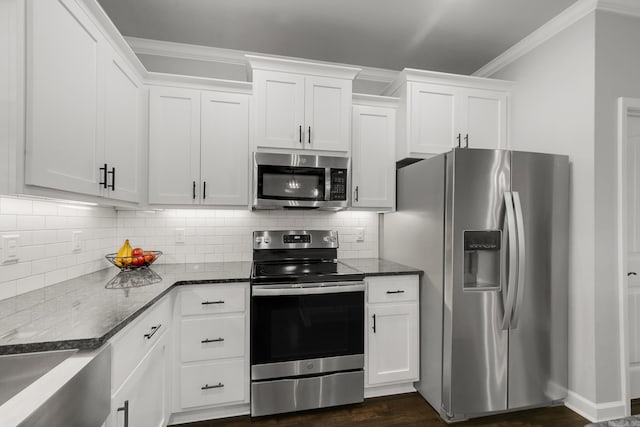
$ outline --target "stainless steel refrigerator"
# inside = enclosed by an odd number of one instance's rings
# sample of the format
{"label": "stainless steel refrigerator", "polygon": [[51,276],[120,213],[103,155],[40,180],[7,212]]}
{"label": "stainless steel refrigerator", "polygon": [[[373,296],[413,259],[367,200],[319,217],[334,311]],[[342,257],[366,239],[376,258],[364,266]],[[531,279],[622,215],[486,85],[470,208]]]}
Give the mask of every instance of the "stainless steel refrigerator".
{"label": "stainless steel refrigerator", "polygon": [[420,291],[420,381],[415,384],[417,390],[447,422],[522,408],[551,405],[563,400],[567,393],[568,286],[569,166],[567,156],[511,151],[475,149],[455,149],[450,152],[400,168],[397,172],[397,212],[382,215],[382,257],[423,269]]}

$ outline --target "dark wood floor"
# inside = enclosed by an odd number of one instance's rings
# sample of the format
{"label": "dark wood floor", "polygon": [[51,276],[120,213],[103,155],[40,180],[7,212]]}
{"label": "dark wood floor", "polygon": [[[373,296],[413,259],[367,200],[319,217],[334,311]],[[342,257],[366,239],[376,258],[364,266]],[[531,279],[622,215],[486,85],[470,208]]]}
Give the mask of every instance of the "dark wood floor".
{"label": "dark wood floor", "polygon": [[[263,417],[253,419],[248,416],[237,417],[196,423],[182,424],[181,427],[269,427],[273,426],[284,427],[347,427],[358,426],[377,427],[448,426],[416,392],[400,395],[368,399],[361,404],[282,415]],[[454,424],[455,427],[474,426],[496,427],[509,426],[543,426],[582,427],[590,422],[562,405],[556,407],[536,409],[475,419]]]}

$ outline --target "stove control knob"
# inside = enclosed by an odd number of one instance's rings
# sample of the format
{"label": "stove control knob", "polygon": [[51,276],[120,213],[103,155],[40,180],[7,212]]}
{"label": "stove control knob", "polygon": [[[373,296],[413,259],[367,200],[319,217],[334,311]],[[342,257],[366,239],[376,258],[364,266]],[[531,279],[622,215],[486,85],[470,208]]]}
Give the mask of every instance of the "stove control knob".
{"label": "stove control knob", "polygon": [[255,241],[257,244],[261,244],[263,242],[263,238],[261,237],[257,237],[256,236]]}
{"label": "stove control knob", "polygon": [[335,243],[336,241],[336,237],[334,236],[326,236],[322,239],[326,242],[330,242]]}
{"label": "stove control knob", "polygon": [[263,242],[266,244],[270,243],[271,240],[270,237],[266,236],[263,238]]}

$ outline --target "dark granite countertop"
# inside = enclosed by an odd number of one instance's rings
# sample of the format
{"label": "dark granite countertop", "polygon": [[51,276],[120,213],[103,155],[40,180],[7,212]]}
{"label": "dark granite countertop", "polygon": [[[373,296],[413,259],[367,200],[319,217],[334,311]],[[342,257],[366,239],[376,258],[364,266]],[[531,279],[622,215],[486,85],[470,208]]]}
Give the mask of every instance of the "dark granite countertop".
{"label": "dark granite countertop", "polygon": [[402,275],[423,274],[422,270],[379,258],[363,258],[361,259],[350,259],[340,260],[340,262],[364,273],[365,277],[370,276]]}
{"label": "dark granite countertop", "polygon": [[[117,268],[112,267],[11,298],[0,301],[0,354],[6,354],[67,349],[94,349],[99,347],[171,290],[175,286],[192,284],[238,282],[249,281],[251,269],[251,262],[228,262],[224,263],[185,264],[158,264],[147,270],[119,273]],[[377,258],[340,260],[345,264],[362,272],[367,276],[421,274],[420,270]]]}
{"label": "dark granite countertop", "polygon": [[148,270],[120,273],[115,266],[14,297],[0,301],[0,354],[5,354],[77,348],[82,349],[96,349],[166,294],[173,287],[179,285],[224,282],[240,282],[250,280],[251,262],[228,262],[222,263],[188,264],[157,264]]}

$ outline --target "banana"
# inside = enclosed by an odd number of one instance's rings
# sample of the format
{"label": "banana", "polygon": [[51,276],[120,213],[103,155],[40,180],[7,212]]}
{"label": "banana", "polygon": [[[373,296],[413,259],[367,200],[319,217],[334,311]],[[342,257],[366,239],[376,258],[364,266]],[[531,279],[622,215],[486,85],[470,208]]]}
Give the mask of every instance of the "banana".
{"label": "banana", "polygon": [[116,255],[115,262],[118,267],[122,267],[131,264],[131,256],[132,248],[127,238],[124,243],[118,251]]}

